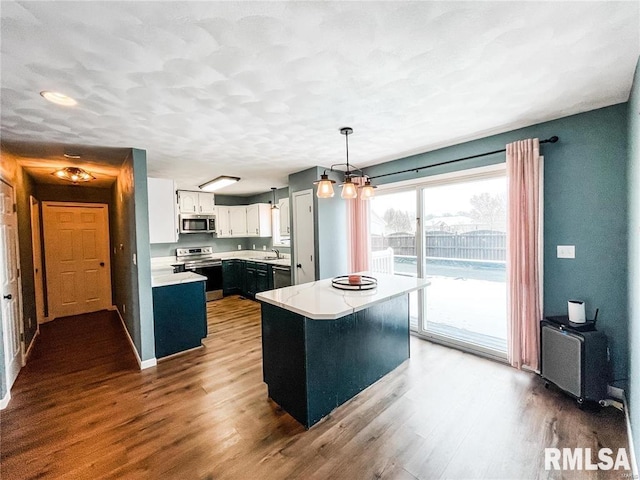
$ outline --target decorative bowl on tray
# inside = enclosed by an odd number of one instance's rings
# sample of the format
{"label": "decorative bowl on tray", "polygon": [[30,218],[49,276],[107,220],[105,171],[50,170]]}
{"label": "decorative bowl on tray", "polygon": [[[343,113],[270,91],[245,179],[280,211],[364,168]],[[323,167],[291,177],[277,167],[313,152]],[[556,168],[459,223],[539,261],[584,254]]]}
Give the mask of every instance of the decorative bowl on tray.
{"label": "decorative bowl on tray", "polygon": [[343,290],[354,291],[358,291],[375,289],[377,286],[377,279],[373,277],[365,275],[341,275],[343,276],[338,276],[332,279],[332,287]]}

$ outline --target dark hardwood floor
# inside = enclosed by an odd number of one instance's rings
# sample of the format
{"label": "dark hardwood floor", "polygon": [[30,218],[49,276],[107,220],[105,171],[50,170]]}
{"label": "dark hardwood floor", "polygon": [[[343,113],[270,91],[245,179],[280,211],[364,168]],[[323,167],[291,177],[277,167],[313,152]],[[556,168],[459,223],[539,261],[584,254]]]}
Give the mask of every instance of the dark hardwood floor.
{"label": "dark hardwood floor", "polygon": [[111,311],[63,319],[43,325],[30,361],[17,378],[8,408],[0,413],[1,479],[58,478],[90,479],[103,478],[182,479],[361,479],[378,478],[401,479],[447,479],[621,478],[621,472],[545,472],[544,447],[627,448],[623,414],[610,407],[596,412],[578,410],[574,401],[555,390],[547,390],[536,376],[415,338],[411,338],[411,359],[307,431],[267,397],[267,389],[262,380],[259,304],[236,296],[208,304],[209,335],[203,348],[159,362],[159,366],[140,372],[118,319]]}

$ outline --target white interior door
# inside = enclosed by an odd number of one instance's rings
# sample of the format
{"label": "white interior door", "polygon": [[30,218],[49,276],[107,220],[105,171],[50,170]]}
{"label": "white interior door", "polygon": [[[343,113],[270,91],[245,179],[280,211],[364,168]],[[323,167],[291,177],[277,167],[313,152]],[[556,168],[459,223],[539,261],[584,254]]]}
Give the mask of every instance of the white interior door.
{"label": "white interior door", "polygon": [[70,204],[50,202],[43,202],[45,261],[47,276],[46,280],[49,311],[49,317],[54,318],[91,312],[105,309],[111,306],[111,292],[108,217],[107,205],[99,204]]}
{"label": "white interior door", "polygon": [[7,381],[7,389],[10,389],[17,376],[22,365],[21,325],[19,289],[17,229],[17,215],[14,211],[13,188],[0,181],[0,257],[2,261],[0,267],[0,292],[2,296],[1,305],[4,336],[5,366]]}
{"label": "white interior door", "polygon": [[294,280],[295,284],[301,284],[315,281],[315,270],[314,257],[315,253],[314,232],[313,201],[313,190],[306,190],[293,194],[293,219],[294,251]]}
{"label": "white interior door", "polygon": [[43,278],[41,238],[40,207],[40,203],[32,196],[30,197],[31,213],[32,244],[33,258],[34,280],[36,318],[38,323],[42,323],[45,317],[44,306],[44,283]]}

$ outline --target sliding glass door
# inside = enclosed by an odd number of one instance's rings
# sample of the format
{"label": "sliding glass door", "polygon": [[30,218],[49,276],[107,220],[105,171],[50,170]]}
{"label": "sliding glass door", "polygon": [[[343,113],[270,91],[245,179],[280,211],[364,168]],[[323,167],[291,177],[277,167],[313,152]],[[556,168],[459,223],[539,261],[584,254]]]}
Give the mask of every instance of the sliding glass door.
{"label": "sliding glass door", "polygon": [[372,271],[422,277],[429,280],[428,288],[410,297],[411,328],[419,335],[444,343],[483,353],[498,358],[506,358],[506,177],[502,171],[445,179],[432,179],[410,187],[380,190],[370,202],[370,218]]}
{"label": "sliding glass door", "polygon": [[[416,277],[419,273],[418,269],[419,265],[418,252],[415,239],[417,228],[416,216],[417,198],[415,189],[381,192],[370,200],[371,267],[372,271],[386,273]],[[411,328],[417,331],[419,322],[418,292],[413,292],[410,296],[410,306]]]}
{"label": "sliding glass door", "polygon": [[422,189],[422,205],[423,271],[430,284],[426,290],[420,332],[431,338],[460,345],[502,358],[506,353],[507,324],[506,312],[506,177],[501,175],[491,178],[468,178],[438,185],[427,186]]}

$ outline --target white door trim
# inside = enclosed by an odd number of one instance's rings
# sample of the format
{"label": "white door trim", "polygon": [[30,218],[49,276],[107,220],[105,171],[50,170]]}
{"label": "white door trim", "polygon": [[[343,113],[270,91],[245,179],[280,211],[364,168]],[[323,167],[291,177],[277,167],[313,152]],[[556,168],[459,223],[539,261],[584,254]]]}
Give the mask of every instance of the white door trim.
{"label": "white door trim", "polygon": [[[0,182],[11,188],[12,196],[11,201],[13,205],[13,209],[12,216],[14,217],[16,226],[15,231],[15,249],[17,272],[17,281],[16,292],[18,309],[17,328],[20,346],[18,355],[19,367],[14,378],[10,378],[9,359],[6,354],[9,352],[8,343],[10,340],[7,335],[4,335],[4,370],[7,392],[5,399],[2,399],[2,403],[8,403],[10,396],[10,390],[20,370],[25,364],[25,353],[24,330],[23,314],[22,291],[22,274],[20,271],[20,250],[18,228],[18,221],[16,207],[16,189],[8,182],[0,178]],[[4,325],[5,319],[0,318]]]}
{"label": "white door trim", "polygon": [[[293,279],[295,285],[299,284],[299,277],[297,265],[301,263],[298,256],[299,252],[298,243],[300,236],[295,230],[298,206],[298,198],[305,195],[310,195],[312,206],[310,213],[311,215],[311,224],[314,225],[313,197],[314,193],[313,188],[292,193],[292,200],[293,220],[292,224],[293,244],[293,262],[292,267],[294,271]],[[311,231],[311,237],[313,245],[314,256],[313,260],[314,280],[317,274],[315,266],[315,232]]]}

